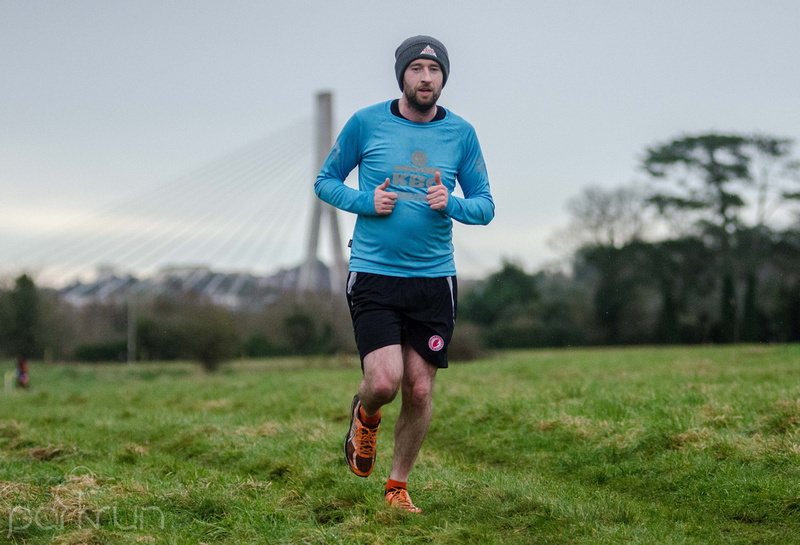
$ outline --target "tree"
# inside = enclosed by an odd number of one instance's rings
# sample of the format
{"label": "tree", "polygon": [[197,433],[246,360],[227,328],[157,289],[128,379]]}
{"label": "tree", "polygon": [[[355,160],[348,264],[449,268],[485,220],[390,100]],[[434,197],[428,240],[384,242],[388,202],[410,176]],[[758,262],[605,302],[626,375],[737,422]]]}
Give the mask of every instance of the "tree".
{"label": "tree", "polygon": [[739,221],[739,212],[745,203],[741,195],[741,185],[751,185],[750,158],[746,150],[750,142],[745,136],[708,134],[697,136],[686,136],[647,149],[643,163],[644,169],[656,180],[666,179],[672,182],[671,190],[654,192],[649,199],[661,212],[676,211],[696,215],[695,221],[708,228],[715,227],[714,232],[722,241],[727,240]]}
{"label": "tree", "polygon": [[768,221],[788,203],[800,203],[800,162],[793,157],[792,150],[794,143],[791,139],[760,135],[750,137],[750,150],[756,194],[754,216],[755,225],[751,228],[746,228],[737,233],[738,260],[745,279],[740,331],[742,340],[751,342],[768,340],[772,335],[763,306],[759,274],[772,259],[775,235],[774,226],[768,225]]}
{"label": "tree", "polygon": [[652,243],[647,249],[648,259],[648,276],[660,295],[660,307],[654,333],[654,341],[669,344],[676,343],[709,342],[713,336],[705,306],[714,290],[713,267],[709,267],[712,256],[701,239],[694,237],[684,237]]}
{"label": "tree", "polygon": [[41,354],[41,334],[40,325],[41,321],[38,291],[32,279],[28,275],[24,274],[16,279],[14,288],[11,293],[9,300],[11,324],[9,330],[9,343],[14,353],[19,357],[27,359]]}
{"label": "tree", "polygon": [[527,274],[522,267],[510,262],[504,262],[502,269],[477,284],[470,290],[459,304],[459,312],[461,317],[483,327],[487,345],[498,348],[534,346],[537,333],[541,327],[541,321],[533,310],[533,305],[539,297],[535,276]]}
{"label": "tree", "polygon": [[686,136],[647,149],[642,165],[655,180],[668,179],[673,182],[670,190],[654,192],[649,199],[661,213],[677,211],[694,217],[694,224],[717,245],[719,259],[717,265],[720,272],[720,340],[730,343],[738,339],[737,324],[736,278],[731,238],[742,225],[741,212],[745,204],[741,191],[747,186],[752,186],[751,159],[748,148],[752,143],[751,139],[738,135],[705,134],[698,136]]}
{"label": "tree", "polygon": [[757,192],[755,218],[755,223],[757,227],[765,226],[774,213],[786,202],[800,202],[800,162],[793,157],[793,140],[764,135],[755,135],[750,138],[750,152],[753,162],[754,178]]}
{"label": "tree", "polygon": [[607,189],[596,186],[587,187],[577,196],[568,201],[567,208],[570,213],[570,221],[567,227],[556,235],[552,241],[553,245],[563,245],[577,249],[588,245],[595,246],[608,246],[619,248],[630,242],[641,239],[645,232],[646,223],[645,214],[645,195],[639,187],[633,185],[614,189]]}
{"label": "tree", "polygon": [[177,319],[166,317],[154,317],[146,316],[138,319],[136,325],[136,336],[139,354],[139,358],[145,360],[176,360],[190,355],[190,345],[189,332],[179,324]]}
{"label": "tree", "polygon": [[[647,149],[642,166],[654,179],[670,181],[671,185],[653,192],[649,200],[664,216],[675,215],[702,234],[716,253],[712,266],[718,270],[719,316],[718,341],[756,340],[764,336],[763,313],[758,307],[758,275],[769,260],[769,249],[773,233],[767,222],[775,211],[785,203],[800,200],[800,163],[792,157],[793,140],[764,135],[733,135],[706,134],[697,136],[686,136]],[[743,293],[744,311],[739,312],[738,293]]]}
{"label": "tree", "polygon": [[620,248],[609,246],[586,246],[576,256],[576,276],[594,287],[593,300],[596,322],[602,334],[602,342],[607,344],[638,343],[649,341],[645,303],[649,298],[642,296],[642,291],[650,287],[653,272],[649,269],[649,244],[641,242],[634,242]]}
{"label": "tree", "polygon": [[299,307],[283,318],[283,327],[289,342],[289,348],[293,353],[306,355],[311,354],[332,352],[333,329],[330,323],[324,323],[320,331],[314,316],[307,311]]}
{"label": "tree", "polygon": [[519,309],[538,298],[538,293],[534,276],[527,274],[521,266],[508,261],[504,261],[501,270],[492,274],[485,280],[476,285],[467,295],[461,305],[461,313],[467,319],[480,325],[492,325],[502,317],[517,313]]}
{"label": "tree", "polygon": [[773,301],[771,317],[771,327],[775,340],[783,342],[800,342],[800,222],[794,228],[778,234],[770,249],[771,264],[775,267],[775,273],[772,277],[772,289],[768,290]]}
{"label": "tree", "polygon": [[235,356],[239,345],[232,315],[224,309],[207,304],[201,304],[192,310],[191,315],[187,317],[182,327],[188,343],[188,348],[192,357],[201,363],[204,369],[209,372],[215,372],[221,363]]}
{"label": "tree", "polygon": [[10,330],[12,322],[12,317],[10,301],[10,292],[0,288],[0,356],[5,355],[11,355],[5,353],[6,349],[10,344]]}

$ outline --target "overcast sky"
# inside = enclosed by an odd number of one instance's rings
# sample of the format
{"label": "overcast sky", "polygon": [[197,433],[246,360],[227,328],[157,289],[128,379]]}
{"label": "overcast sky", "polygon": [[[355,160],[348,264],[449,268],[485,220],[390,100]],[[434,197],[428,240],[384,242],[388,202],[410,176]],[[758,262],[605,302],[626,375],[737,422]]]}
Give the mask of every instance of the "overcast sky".
{"label": "overcast sky", "polygon": [[[439,103],[473,123],[481,142],[496,203],[496,219],[489,227],[456,229],[457,245],[470,250],[459,266],[472,273],[494,270],[504,257],[518,260],[532,271],[560,257],[546,245],[553,231],[567,223],[566,201],[591,184],[614,187],[645,179],[636,166],[644,148],[688,132],[759,132],[800,139],[800,2],[792,0],[590,1],[316,1],[0,1],[0,245],[0,257],[21,264],[16,243],[31,232],[68,232],[65,220],[137,195],[142,189],[178,177],[204,163],[312,116],[316,92],[325,89],[333,91],[336,132],[358,108],[400,96],[393,70],[395,47],[408,36],[427,33],[440,39],[450,52],[451,74]],[[296,190],[310,193],[313,179]]]}

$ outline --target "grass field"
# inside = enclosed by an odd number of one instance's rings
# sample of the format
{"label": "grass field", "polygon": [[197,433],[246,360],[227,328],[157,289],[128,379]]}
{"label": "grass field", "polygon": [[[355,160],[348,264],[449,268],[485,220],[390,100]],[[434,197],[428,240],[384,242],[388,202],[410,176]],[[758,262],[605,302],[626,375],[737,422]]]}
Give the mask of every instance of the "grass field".
{"label": "grass field", "polygon": [[416,517],[383,507],[382,488],[389,469],[396,404],[385,408],[375,472],[366,480],[350,474],[341,458],[341,441],[349,421],[347,411],[361,372],[352,358],[245,361],[230,364],[211,377],[192,364],[164,364],[31,366],[33,390],[0,394],[0,539],[16,543],[475,543],[797,543],[800,538],[800,346],[741,346],[737,347],[657,348],[507,352],[479,362],[453,365],[437,377],[433,423],[408,487],[424,514]]}

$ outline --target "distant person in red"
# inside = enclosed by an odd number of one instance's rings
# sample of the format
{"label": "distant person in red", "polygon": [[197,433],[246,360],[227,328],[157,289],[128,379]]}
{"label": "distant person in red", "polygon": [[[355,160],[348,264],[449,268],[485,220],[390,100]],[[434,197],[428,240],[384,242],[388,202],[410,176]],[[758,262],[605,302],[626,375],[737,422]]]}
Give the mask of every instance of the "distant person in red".
{"label": "distant person in red", "polygon": [[18,386],[22,388],[27,388],[29,383],[28,364],[28,360],[24,356],[20,356],[17,360],[17,366],[16,373],[17,382]]}

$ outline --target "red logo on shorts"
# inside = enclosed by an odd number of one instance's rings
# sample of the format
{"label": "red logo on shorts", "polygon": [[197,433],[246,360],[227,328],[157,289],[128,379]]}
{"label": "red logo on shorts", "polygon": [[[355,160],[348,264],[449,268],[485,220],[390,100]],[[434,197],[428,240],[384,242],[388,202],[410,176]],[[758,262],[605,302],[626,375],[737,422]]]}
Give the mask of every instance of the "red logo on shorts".
{"label": "red logo on shorts", "polygon": [[430,337],[428,344],[429,347],[432,351],[437,352],[443,349],[445,344],[443,338],[437,335],[433,335],[435,336]]}

